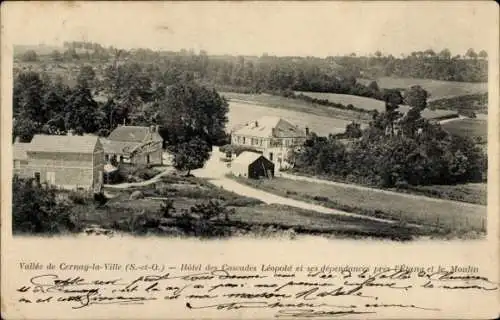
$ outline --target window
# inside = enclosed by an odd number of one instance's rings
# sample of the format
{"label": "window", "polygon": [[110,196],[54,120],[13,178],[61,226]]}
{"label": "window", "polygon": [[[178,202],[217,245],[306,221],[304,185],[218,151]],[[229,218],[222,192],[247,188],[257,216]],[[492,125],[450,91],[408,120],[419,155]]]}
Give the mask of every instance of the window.
{"label": "window", "polygon": [[124,157],[122,156],[121,155],[119,159],[121,164],[122,162],[123,164]]}
{"label": "window", "polygon": [[272,161],[273,161],[273,153],[271,153],[273,152],[269,153],[269,160]]}
{"label": "window", "polygon": [[106,154],[105,157],[106,162],[109,162],[109,155]]}
{"label": "window", "polygon": [[19,169],[20,167],[20,161],[19,160],[15,160],[14,163],[14,167],[15,169]]}
{"label": "window", "polygon": [[35,181],[38,183],[40,183],[40,176],[41,176],[40,172],[35,172],[34,175]]}
{"label": "window", "polygon": [[146,157],[146,161],[148,165],[150,162],[150,156],[149,153]]}
{"label": "window", "polygon": [[245,139],[246,141],[245,137],[242,137],[242,144],[245,144],[246,143]]}

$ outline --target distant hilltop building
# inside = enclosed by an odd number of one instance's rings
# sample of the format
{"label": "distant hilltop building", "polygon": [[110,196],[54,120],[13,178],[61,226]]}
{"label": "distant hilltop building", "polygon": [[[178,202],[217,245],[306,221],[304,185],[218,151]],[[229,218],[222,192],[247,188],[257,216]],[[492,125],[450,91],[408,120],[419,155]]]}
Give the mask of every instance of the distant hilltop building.
{"label": "distant hilltop building", "polygon": [[289,167],[291,165],[288,158],[289,154],[293,149],[302,145],[305,141],[309,132],[308,128],[302,129],[286,120],[279,117],[266,116],[249,122],[235,130],[231,135],[231,144],[244,147],[250,147],[262,153],[265,157],[275,164],[277,169]]}
{"label": "distant hilltop building", "polygon": [[146,126],[119,126],[114,129],[106,139],[100,138],[104,149],[105,161],[110,162],[115,161],[119,163],[145,164],[162,165],[162,154],[163,140],[158,131],[158,126],[144,127]]}
{"label": "distant hilltop building", "polygon": [[69,136],[47,135],[35,135],[30,143],[14,143],[13,148],[14,173],[25,178],[33,178],[40,183],[45,183],[63,189],[81,189],[90,190],[97,192],[101,189],[103,182],[104,159],[103,155],[104,151],[102,146],[97,136]]}

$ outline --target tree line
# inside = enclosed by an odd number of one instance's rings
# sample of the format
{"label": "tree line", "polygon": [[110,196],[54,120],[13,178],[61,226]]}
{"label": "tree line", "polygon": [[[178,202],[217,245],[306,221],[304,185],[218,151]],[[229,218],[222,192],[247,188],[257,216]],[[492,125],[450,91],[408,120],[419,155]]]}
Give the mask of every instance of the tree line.
{"label": "tree line", "polygon": [[452,135],[442,129],[440,125],[429,121],[421,117],[421,113],[427,106],[427,92],[418,86],[413,86],[405,93],[404,102],[412,108],[405,115],[398,111],[399,103],[389,97],[386,101],[386,112],[375,112],[369,126],[363,130],[355,123],[349,124],[344,135],[324,137],[313,135],[308,139],[302,148],[291,155],[295,165],[294,170],[308,174],[320,175],[351,182],[386,187],[404,187],[410,185],[449,184],[484,181],[487,168],[487,157],[470,138]]}
{"label": "tree line", "polygon": [[108,66],[102,80],[98,79],[92,67],[87,65],[81,68],[74,87],[67,86],[59,75],[54,80],[46,74],[33,71],[23,71],[18,73],[14,80],[13,105],[13,136],[23,142],[29,142],[36,133],[63,135],[71,132],[75,134],[95,134],[105,137],[120,124],[149,126],[155,124],[160,127],[159,132],[165,142],[164,146],[174,153],[174,163],[180,169],[188,171],[202,166],[208,157],[212,145],[225,143],[227,139],[225,128],[227,122],[228,102],[214,90],[201,86],[188,77],[179,78],[179,81],[171,81],[162,77],[156,77],[140,65],[135,63],[130,65]]}
{"label": "tree line", "polygon": [[[107,48],[93,42],[67,42],[63,52],[55,50],[48,56],[48,62],[104,63],[111,64],[116,62],[117,57],[123,61],[131,61],[150,66],[156,72],[167,73],[172,80],[185,73],[189,73],[190,77],[204,84],[254,92],[285,90],[325,92],[356,95],[381,99],[371,89],[355,80],[359,78],[377,78],[383,76],[409,77],[470,82],[486,82],[488,65],[487,54],[483,49],[478,54],[471,48],[463,55],[452,55],[448,48],[436,53],[432,50],[413,52],[409,55],[400,57],[385,55],[378,51],[374,55],[358,57],[354,55],[321,58],[315,57],[280,57],[264,54],[260,56],[220,56],[210,55],[205,51],[182,50],[178,52],[168,51],[155,51],[148,49],[123,50],[112,47]],[[39,60],[35,51],[23,53],[22,60],[29,62]]]}

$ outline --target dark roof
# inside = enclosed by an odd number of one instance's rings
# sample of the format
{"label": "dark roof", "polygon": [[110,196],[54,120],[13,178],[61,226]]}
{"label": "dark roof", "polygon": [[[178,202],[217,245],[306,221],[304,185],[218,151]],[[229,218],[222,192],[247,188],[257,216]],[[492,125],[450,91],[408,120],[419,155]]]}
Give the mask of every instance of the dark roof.
{"label": "dark roof", "polygon": [[109,136],[108,135],[108,140],[130,142],[144,142],[151,139],[155,140],[162,139],[156,131],[152,136],[150,127],[138,126],[119,126],[111,132]]}
{"label": "dark roof", "polygon": [[261,157],[265,159],[266,161],[271,163],[271,161],[269,160],[260,153],[251,152],[247,151],[244,151],[238,156],[233,160],[233,165],[237,164],[246,166],[251,164],[253,163]]}
{"label": "dark roof", "polygon": [[142,144],[138,142],[117,141],[113,141],[108,139],[100,138],[105,153],[108,154],[127,154],[131,152],[134,148]]}
{"label": "dark roof", "polygon": [[70,136],[48,135],[35,135],[29,144],[26,150],[28,152],[32,151],[41,152],[52,152],[75,153],[93,153],[96,146],[99,142],[98,136],[87,135],[83,136]]}

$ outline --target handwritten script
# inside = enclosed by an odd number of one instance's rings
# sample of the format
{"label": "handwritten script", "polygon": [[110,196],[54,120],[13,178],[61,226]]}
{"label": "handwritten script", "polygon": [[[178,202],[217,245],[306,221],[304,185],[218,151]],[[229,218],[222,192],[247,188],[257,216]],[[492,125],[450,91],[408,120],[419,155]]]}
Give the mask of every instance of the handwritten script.
{"label": "handwritten script", "polygon": [[[438,294],[432,290],[440,290],[439,294],[466,290],[474,293],[498,290],[497,284],[477,274],[442,270],[432,271],[389,268],[374,270],[365,269],[360,271],[345,270],[337,271],[328,270],[295,272],[293,268],[274,269],[270,272],[261,270],[241,271],[232,271],[227,268],[193,271],[166,270],[158,267],[162,272],[140,271],[121,273],[119,277],[113,277],[114,272],[102,273],[97,279],[86,272],[80,272],[68,277],[66,272],[59,270],[46,270],[40,271],[17,289],[19,303],[35,305],[40,304],[64,304],[71,309],[94,308],[111,304],[127,305],[132,304],[147,304],[160,301],[164,303],[179,303],[188,311],[212,309],[221,312],[241,311],[243,309],[266,309],[274,318],[327,318],[353,315],[374,314],[389,309],[410,309],[422,311],[439,311],[439,305],[416,305],[409,303],[402,303],[399,297],[409,294],[415,290],[426,290],[433,294]],[[129,279],[122,275],[130,275]]]}

